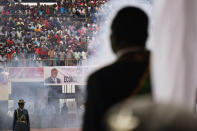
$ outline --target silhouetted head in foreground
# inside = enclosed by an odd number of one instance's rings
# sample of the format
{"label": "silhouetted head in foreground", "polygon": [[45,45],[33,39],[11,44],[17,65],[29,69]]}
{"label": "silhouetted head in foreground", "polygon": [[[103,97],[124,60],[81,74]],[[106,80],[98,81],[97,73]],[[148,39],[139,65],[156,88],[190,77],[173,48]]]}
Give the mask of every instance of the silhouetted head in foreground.
{"label": "silhouetted head in foreground", "polygon": [[126,7],[122,9],[121,9],[115,17],[112,23],[111,28],[111,42],[113,51],[116,53],[120,50],[127,48],[138,47],[143,48],[145,47],[145,43],[147,39],[148,35],[148,17],[145,12],[138,8],[134,7]]}

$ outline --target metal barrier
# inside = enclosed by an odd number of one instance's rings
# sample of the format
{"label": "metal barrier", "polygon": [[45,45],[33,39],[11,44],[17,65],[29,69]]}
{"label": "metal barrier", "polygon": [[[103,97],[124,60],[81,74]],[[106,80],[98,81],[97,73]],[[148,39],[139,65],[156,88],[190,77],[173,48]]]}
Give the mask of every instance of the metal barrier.
{"label": "metal barrier", "polygon": [[[68,19],[68,17],[73,20],[85,21],[85,20],[90,17],[85,16],[87,15],[82,16],[82,15],[77,16],[76,14],[61,14],[61,13],[57,11],[57,12],[50,14],[46,14],[43,16],[47,16],[62,17],[67,17]],[[24,14],[16,13],[13,13],[9,14],[1,14],[2,16],[7,17],[20,17],[24,18],[29,16],[32,14]],[[11,12],[16,10],[10,10]]]}
{"label": "metal barrier", "polygon": [[50,66],[76,66],[80,65],[80,66],[84,65],[83,66],[87,65],[88,61],[87,59],[82,59],[78,60],[74,59],[67,59],[63,60],[55,59],[44,59],[40,60],[30,59],[19,59],[21,60],[16,60],[8,61],[0,62],[0,66],[7,67],[33,67]]}

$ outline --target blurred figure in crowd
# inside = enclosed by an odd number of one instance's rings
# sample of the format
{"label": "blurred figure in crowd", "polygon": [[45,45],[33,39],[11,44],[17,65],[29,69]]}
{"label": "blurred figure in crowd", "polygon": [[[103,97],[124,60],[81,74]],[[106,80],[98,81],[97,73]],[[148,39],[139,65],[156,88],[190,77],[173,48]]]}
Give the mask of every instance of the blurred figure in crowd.
{"label": "blurred figure in crowd", "polygon": [[28,112],[25,108],[24,110],[24,104],[25,104],[24,100],[20,99],[22,100],[19,100],[18,104],[19,108],[14,111],[14,115],[13,119],[14,117],[13,124],[13,131],[30,131],[30,124]]}
{"label": "blurred figure in crowd", "polygon": [[[134,7],[125,7],[119,11],[112,23],[111,28],[112,31],[111,36],[111,45],[114,52],[118,57],[117,61],[110,65],[101,69],[90,76],[88,80],[87,91],[87,100],[85,106],[85,111],[83,127],[83,131],[104,131],[103,126],[102,128],[103,117],[107,110],[115,104],[119,102],[124,100],[130,96],[134,96],[138,93],[143,89],[141,85],[145,80],[148,75],[149,61],[149,52],[145,48],[145,43],[147,39],[148,35],[148,18],[146,14],[141,9]],[[143,93],[150,93],[150,90],[146,90],[148,91]]]}

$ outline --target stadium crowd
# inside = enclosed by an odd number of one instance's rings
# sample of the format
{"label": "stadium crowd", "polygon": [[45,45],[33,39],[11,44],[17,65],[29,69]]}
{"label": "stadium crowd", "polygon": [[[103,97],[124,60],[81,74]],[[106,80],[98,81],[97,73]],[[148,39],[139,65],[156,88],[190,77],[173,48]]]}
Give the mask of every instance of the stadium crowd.
{"label": "stadium crowd", "polygon": [[77,1],[73,0],[71,1],[58,1],[57,4],[51,5],[40,5],[39,2],[37,6],[23,5],[19,3],[15,4],[7,4],[1,12],[0,31],[1,31],[0,40],[0,59],[1,65],[14,66],[37,66],[41,65],[54,66],[65,66],[63,65],[71,66],[86,63],[88,55],[90,55],[93,51],[86,49],[88,48],[88,44],[92,39],[93,35],[98,31],[99,27],[96,22],[97,20],[97,13],[100,6],[107,1],[91,1],[83,0]]}
{"label": "stadium crowd", "polygon": [[6,5],[8,3],[7,0],[1,0],[0,3],[0,5]]}

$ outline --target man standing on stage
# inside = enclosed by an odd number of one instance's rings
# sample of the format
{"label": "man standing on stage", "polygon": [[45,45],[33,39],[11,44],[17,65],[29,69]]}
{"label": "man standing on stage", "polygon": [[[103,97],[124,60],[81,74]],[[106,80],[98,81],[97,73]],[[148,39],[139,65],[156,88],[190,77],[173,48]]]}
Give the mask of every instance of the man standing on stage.
{"label": "man standing on stage", "polygon": [[13,126],[13,131],[30,131],[30,125],[28,112],[25,108],[24,110],[24,104],[25,104],[24,100],[20,99],[22,100],[19,100],[18,104],[19,108],[14,111],[14,115]]}

